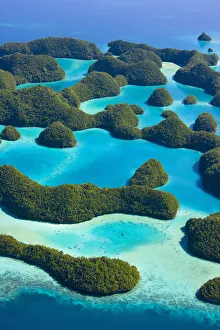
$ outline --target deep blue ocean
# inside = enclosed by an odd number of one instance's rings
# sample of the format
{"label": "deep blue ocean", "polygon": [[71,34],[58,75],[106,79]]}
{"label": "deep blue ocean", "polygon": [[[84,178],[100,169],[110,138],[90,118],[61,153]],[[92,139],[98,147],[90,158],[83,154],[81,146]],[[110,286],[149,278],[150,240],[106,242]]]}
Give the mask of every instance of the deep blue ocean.
{"label": "deep blue ocean", "polygon": [[[62,150],[44,148],[34,142],[41,128],[19,128],[23,138],[15,142],[2,142],[0,149],[0,165],[7,163],[13,165],[31,178],[44,185],[91,182],[101,187],[119,187],[125,185],[136,169],[151,157],[160,160],[169,175],[169,183],[160,189],[173,193],[179,200],[181,209],[175,220],[168,222],[150,220],[120,215],[91,220],[91,224],[82,224],[74,226],[55,226],[16,219],[4,209],[0,210],[0,232],[11,234],[18,238],[35,243],[43,243],[66,251],[75,255],[99,255],[118,256],[134,263],[140,270],[142,280],[138,288],[131,293],[108,299],[90,298],[72,294],[55,283],[34,267],[0,257],[0,330],[88,330],[113,330],[131,329],[144,330],[212,330],[220,328],[220,308],[198,302],[195,298],[195,289],[209,279],[212,274],[220,276],[220,269],[218,265],[189,256],[184,249],[182,227],[188,219],[192,216],[220,211],[220,201],[203,191],[198,170],[198,164],[201,154],[195,151],[182,149],[170,149],[141,140],[127,141],[115,139],[106,131],[94,129],[75,133],[78,144],[77,148]],[[219,0],[64,0],[2,0],[0,4],[0,44],[11,41],[25,41],[48,36],[69,36],[95,42],[103,51],[107,50],[107,42],[117,39],[138,42],[145,42],[156,47],[174,47],[182,49],[196,49],[205,53],[210,46],[220,55],[220,31],[219,16],[220,4]],[[167,88],[176,100],[169,109],[176,111],[182,120],[190,127],[201,112],[209,112],[215,117],[219,125],[218,135],[220,131],[220,108],[211,107],[208,103],[212,97],[199,89],[177,84],[171,79],[177,68],[165,64],[162,69],[168,80]],[[146,112],[140,117],[139,127],[154,125],[162,120],[161,114],[164,109],[149,107],[145,103],[155,87],[126,86],[121,89],[121,94],[116,97],[90,101],[83,103],[81,109],[89,113],[95,113],[104,109],[106,105],[124,102],[140,104]],[[59,91],[74,84],[84,77],[92,61],[80,61],[69,59],[58,59],[66,74],[64,81],[45,84]],[[185,107],[181,102],[187,94],[197,95],[198,105]],[[197,36],[204,31],[213,37],[212,43],[198,43]],[[17,88],[30,87],[34,84],[26,84]]]}

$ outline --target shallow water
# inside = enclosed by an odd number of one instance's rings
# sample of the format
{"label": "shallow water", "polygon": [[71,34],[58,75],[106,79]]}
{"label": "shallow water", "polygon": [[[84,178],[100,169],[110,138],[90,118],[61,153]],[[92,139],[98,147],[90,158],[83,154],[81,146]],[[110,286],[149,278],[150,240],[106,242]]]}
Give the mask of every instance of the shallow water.
{"label": "shallow water", "polygon": [[[65,183],[78,183],[91,182],[101,187],[120,187],[126,184],[137,168],[144,162],[151,158],[156,158],[162,163],[169,176],[169,182],[161,189],[172,193],[178,198],[181,207],[175,219],[170,221],[161,221],[144,217],[116,214],[99,217],[87,222],[76,225],[57,225],[17,219],[4,208],[0,210],[0,232],[12,235],[25,242],[36,244],[44,244],[77,256],[99,256],[104,255],[121,258],[137,266],[141,274],[141,281],[137,288],[127,294],[103,298],[95,298],[82,296],[59,286],[52,278],[40,269],[15,260],[0,257],[0,325],[3,330],[19,329],[88,329],[134,329],[189,329],[200,330],[220,328],[219,307],[199,302],[195,297],[196,290],[206,281],[220,274],[220,265],[192,257],[186,251],[186,242],[182,229],[189,217],[203,217],[210,213],[219,211],[219,200],[203,191],[198,170],[198,163],[201,153],[184,149],[169,149],[143,140],[125,141],[113,138],[107,131],[96,129],[74,132],[77,140],[77,148],[61,150],[42,147],[36,144],[35,140],[41,132],[41,128],[18,128],[22,135],[21,140],[14,142],[3,142],[0,147],[0,165],[8,163],[16,167],[31,178],[44,185],[54,186]],[[220,34],[218,30],[217,10],[212,10],[212,15],[207,16],[207,8],[211,5],[205,0],[179,2],[177,7],[173,0],[139,1],[68,1],[51,0],[44,3],[45,13],[48,8],[51,16],[42,13],[41,0],[33,0],[30,7],[25,0],[18,1],[8,0],[0,13],[0,42],[16,40],[21,41],[49,35],[64,36],[69,35],[94,41],[106,50],[108,41],[119,38],[152,44],[159,47],[170,46],[182,48],[195,48],[205,53],[210,46],[220,53]],[[201,112],[211,112],[220,125],[220,109],[208,104],[211,99],[203,90],[175,83],[171,78],[178,67],[164,62],[162,70],[168,79],[167,89],[171,92],[175,101],[173,105],[167,108],[177,112],[181,119],[190,127]],[[156,87],[127,86],[122,88],[120,96],[85,102],[81,105],[81,109],[89,113],[96,113],[103,110],[106,105],[123,102],[140,104],[146,112],[139,117],[139,127],[151,126],[161,121],[164,109],[146,106],[146,100]],[[83,78],[92,62],[67,59],[57,59],[67,74],[63,81],[43,84],[58,91],[74,84]],[[215,38],[211,43],[197,43],[196,38],[203,29]],[[199,103],[192,106],[184,106],[181,101],[189,94],[197,95]],[[211,6],[217,9],[219,1],[213,0]],[[23,88],[30,87],[35,84],[27,84],[18,87]],[[9,10],[13,4],[13,11]]]}

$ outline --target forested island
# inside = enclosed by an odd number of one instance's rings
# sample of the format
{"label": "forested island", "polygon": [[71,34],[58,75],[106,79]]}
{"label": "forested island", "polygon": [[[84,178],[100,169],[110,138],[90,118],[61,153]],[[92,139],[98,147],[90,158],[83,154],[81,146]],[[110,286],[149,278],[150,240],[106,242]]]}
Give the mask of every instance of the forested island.
{"label": "forested island", "polygon": [[[190,253],[198,257],[220,263],[220,213],[215,213],[203,219],[190,219],[186,224],[186,233],[188,237],[188,246]],[[206,283],[198,290],[197,295],[198,298],[207,302],[213,303],[220,304],[220,278],[217,278],[210,280]]]}
{"label": "forested island", "polygon": [[112,259],[105,257],[96,258],[74,257],[57,250],[40,245],[25,244],[18,241],[11,236],[4,235],[0,235],[0,255],[21,260],[41,268],[50,274],[55,279],[63,285],[73,290],[87,295],[98,296],[103,296],[126,292],[131,290],[139,283],[140,275],[136,267],[130,265],[126,262],[119,259]]}
{"label": "forested island", "polygon": [[182,84],[203,88],[206,92],[214,96],[220,89],[220,73],[213,70],[209,66],[217,65],[218,61],[218,56],[215,54],[202,54],[195,50],[180,50],[173,48],[169,48],[161,49],[150,46],[146,44],[139,44],[125,41],[121,40],[117,40],[109,43],[109,51],[113,54],[121,57],[125,53],[132,50],[133,51],[139,49],[153,52],[160,57],[162,61],[167,62],[172,62],[182,67],[174,74],[174,80]]}
{"label": "forested island", "polygon": [[[164,191],[154,190],[150,187],[155,187],[158,183],[154,178],[146,179],[146,182],[153,180],[155,184],[146,185],[144,181],[142,185],[131,185],[120,188],[100,188],[91,183],[83,184],[68,184],[55,187],[42,186],[29,178],[13,167],[8,165],[0,166],[0,199],[2,204],[19,217],[25,219],[56,223],[77,223],[89,220],[94,217],[106,214],[117,213],[143,215],[166,220],[174,218],[179,207],[179,203],[173,195]],[[158,176],[157,171],[161,169],[154,166],[151,171],[155,173],[155,177]]]}
{"label": "forested island", "polygon": [[45,146],[49,147],[58,148],[67,148],[74,147],[76,144],[76,140],[74,135],[71,129],[70,129],[61,123],[59,122],[54,122],[42,131],[39,136],[37,140],[38,143]]}
{"label": "forested island", "polygon": [[[55,148],[67,148],[77,146],[74,131],[96,128],[107,130],[113,137],[126,140],[142,139],[153,142],[168,148],[187,148],[204,153],[199,160],[199,171],[202,179],[203,189],[220,198],[220,137],[216,135],[217,122],[211,114],[206,112],[200,114],[190,128],[171,110],[164,111],[162,115],[164,119],[156,125],[139,128],[139,116],[144,114],[144,109],[137,105],[124,103],[109,105],[95,115],[88,114],[80,109],[81,103],[92,99],[118,96],[126,85],[149,86],[157,86],[146,102],[149,106],[164,107],[173,104],[173,97],[164,87],[168,80],[161,70],[163,62],[173,62],[180,67],[172,78],[178,83],[201,88],[214,97],[210,104],[220,108],[220,73],[210,68],[218,63],[218,56],[209,48],[208,54],[202,54],[195,50],[180,50],[172,48],[159,49],[145,44],[139,44],[117,40],[109,43],[109,51],[104,55],[94,43],[71,38],[59,38],[52,37],[26,42],[3,44],[0,49],[0,124],[5,125],[0,135],[2,140],[17,141],[21,136],[16,127],[42,127],[43,129],[36,141],[43,146]],[[120,213],[152,217],[157,219],[168,220],[176,216],[179,206],[177,199],[171,194],[164,191],[154,189],[167,184],[168,175],[160,162],[155,159],[149,159],[137,169],[125,186],[118,188],[100,188],[92,183],[78,184],[67,184],[55,187],[43,186],[32,180],[10,165],[0,166],[0,201],[10,212],[23,219],[61,224],[73,224],[83,222],[104,214]],[[136,268],[121,260],[105,258],[75,258],[44,246],[24,244],[9,236],[0,235],[0,255],[15,258],[41,267],[57,280],[73,290],[87,294],[101,296],[129,291],[137,285],[140,276]],[[190,219],[185,226],[189,252],[195,256],[216,262],[220,262],[220,213],[215,213],[203,219]],[[47,87],[40,86],[15,90],[17,85],[29,82],[48,82],[62,80],[65,75],[55,58],[72,58],[84,60],[96,60],[90,67],[86,76],[74,85],[59,92]],[[220,277],[208,281],[197,291],[197,298],[207,302],[220,304]],[[196,96],[189,95],[182,101],[185,106],[197,104]],[[201,41],[211,41],[210,37],[204,33],[197,39]],[[186,111],[194,108],[184,107]]]}
{"label": "forested island", "polygon": [[99,58],[102,54],[101,52],[95,44],[90,42],[78,39],[70,38],[48,37],[34,40],[29,42],[12,42],[3,44],[0,48],[0,57],[17,53],[28,55],[47,55],[51,56],[55,58],[68,58],[83,59],[87,60]]}
{"label": "forested island", "polygon": [[213,194],[218,197],[220,197],[220,148],[214,148],[203,154],[200,159],[199,166],[199,170],[202,178],[202,182],[205,189]]}
{"label": "forested island", "polygon": [[147,102],[148,105],[160,107],[164,107],[169,106],[173,103],[173,99],[171,94],[164,88],[158,88],[160,89],[155,89],[154,91],[148,99]]}
{"label": "forested island", "polygon": [[0,135],[1,139],[11,141],[15,141],[19,139],[20,139],[21,135],[15,127],[9,125],[5,127],[2,131]]}
{"label": "forested island", "polygon": [[0,58],[0,69],[7,71],[13,74],[17,83],[18,84],[30,82],[47,82],[61,80],[65,77],[65,73],[63,69],[58,65],[57,61],[53,57],[46,55],[26,55],[15,53],[15,54],[4,56]]}

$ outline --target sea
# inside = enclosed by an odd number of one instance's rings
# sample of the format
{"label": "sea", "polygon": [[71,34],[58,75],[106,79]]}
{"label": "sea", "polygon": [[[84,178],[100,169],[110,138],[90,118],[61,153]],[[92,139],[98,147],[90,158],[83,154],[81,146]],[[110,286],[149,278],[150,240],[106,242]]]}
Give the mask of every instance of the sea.
{"label": "sea", "polygon": [[[185,222],[191,218],[202,218],[220,210],[220,201],[203,190],[198,168],[201,153],[193,150],[167,148],[144,140],[126,141],[114,138],[106,130],[94,129],[74,132],[78,147],[67,149],[53,149],[40,146],[35,141],[42,129],[37,127],[19,128],[22,138],[15,142],[2,141],[0,148],[0,165],[7,164],[13,165],[27,176],[43,185],[54,186],[69,183],[75,184],[90,182],[101,187],[120,187],[125,185],[138,167],[151,158],[156,158],[161,162],[169,176],[169,181],[164,187],[156,188],[174,194],[180,202],[180,208],[174,220],[165,221],[145,217],[117,214],[101,216],[77,225],[58,225],[18,219],[1,205],[0,212],[0,233],[12,235],[23,242],[53,247],[75,256],[105,256],[121,258],[136,266],[140,270],[141,281],[130,293],[99,298],[80,295],[61,286],[41,269],[12,259],[0,257],[0,330],[85,330],[89,329],[140,330],[211,330],[220,329],[220,307],[198,301],[195,295],[200,286],[208,280],[220,275],[220,265],[194,257],[187,252],[187,238],[184,232]],[[117,39],[145,43],[157,47],[173,47],[181,49],[194,49],[207,54],[209,46],[220,56],[219,0],[95,0],[6,0],[0,2],[0,42],[25,41],[51,36],[73,37],[94,42],[104,51],[108,51],[108,42]],[[139,116],[139,127],[153,126],[162,120],[162,111],[169,109],[176,112],[184,123],[191,127],[200,113],[210,112],[219,124],[217,134],[220,133],[220,109],[209,105],[212,97],[200,89],[176,83],[172,78],[179,66],[169,63],[163,63],[162,71],[168,79],[167,89],[173,96],[174,102],[171,106],[163,108],[151,107],[146,104],[147,99],[157,87],[129,86],[122,87],[120,96],[91,100],[81,104],[81,110],[91,114],[100,112],[109,104],[125,103],[141,105],[145,113]],[[63,81],[42,84],[59,91],[76,83],[85,77],[89,66],[94,62],[72,59],[58,59],[59,65],[67,72]],[[196,105],[184,106],[181,101],[189,94],[195,95],[199,101]],[[198,42],[196,37],[204,31],[212,36],[212,42]],[[24,84],[16,88],[29,88],[37,84]],[[212,68],[220,72],[220,64]]]}

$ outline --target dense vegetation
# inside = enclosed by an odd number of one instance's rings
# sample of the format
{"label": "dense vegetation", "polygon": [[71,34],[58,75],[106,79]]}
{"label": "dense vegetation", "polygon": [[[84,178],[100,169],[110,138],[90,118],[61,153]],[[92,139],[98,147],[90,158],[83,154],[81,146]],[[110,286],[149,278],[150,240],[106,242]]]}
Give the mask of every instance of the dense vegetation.
{"label": "dense vegetation", "polygon": [[167,62],[172,62],[180,66],[186,66],[190,61],[194,62],[203,61],[208,65],[216,65],[218,61],[218,56],[214,54],[212,55],[202,54],[195,50],[180,50],[173,48],[167,48],[163,49],[155,48],[146,44],[138,44],[124,41],[120,40],[116,40],[111,42],[108,44],[110,48],[109,51],[113,54],[119,56],[129,51],[136,49],[143,49],[148,51],[152,51],[160,57],[162,61]]}
{"label": "dense vegetation", "polygon": [[161,67],[162,69],[162,61],[160,57],[153,52],[142,49],[135,48],[127,52],[122,54],[119,58],[120,60],[130,64],[148,60],[148,61],[152,61],[156,63],[160,69]]}
{"label": "dense vegetation", "polygon": [[104,56],[95,62],[91,65],[88,71],[88,73],[90,73],[94,71],[101,72],[105,72],[114,77],[118,75],[123,75],[126,70],[129,66],[128,64],[122,61],[118,58],[116,58],[112,56]]}
{"label": "dense vegetation", "polygon": [[207,132],[203,131],[194,131],[185,125],[178,117],[176,113],[171,114],[170,110],[167,115],[165,120],[164,120],[158,124],[151,127],[146,127],[142,129],[142,138],[146,140],[152,141],[157,143],[165,145],[172,148],[187,148],[196,150],[204,152],[217,147],[220,147],[220,137],[212,133]]}
{"label": "dense vegetation", "polygon": [[128,104],[124,103],[125,104],[119,104],[107,106],[105,112],[100,112],[95,115],[96,127],[104,129],[110,131],[112,135],[118,138],[123,139],[131,140],[141,138],[141,131],[137,127],[139,121],[137,116],[132,109]]}
{"label": "dense vegetation", "polygon": [[167,83],[167,79],[159,69],[158,65],[155,62],[147,60],[145,61],[131,63],[127,63],[117,58],[110,56],[104,56],[94,63],[92,65],[89,69],[89,73],[96,71],[101,72],[105,72],[109,74],[113,77],[119,75],[123,75],[127,80],[128,84],[133,85],[162,85]]}
{"label": "dense vegetation", "polygon": [[162,186],[166,184],[168,180],[168,176],[164,169],[162,165],[158,160],[154,159],[149,159],[148,161],[144,163],[141,167],[138,168],[133,176],[130,181],[131,186],[132,185],[138,185],[142,186],[145,185],[151,188],[156,188]]}
{"label": "dense vegetation", "polygon": [[30,126],[45,127],[58,120],[73,130],[78,130],[93,127],[93,117],[76,108],[71,107],[66,100],[61,94],[56,92],[51,88],[40,86],[36,86],[36,87],[14,91],[0,90],[0,122],[1,124],[17,126]]}
{"label": "dense vegetation", "polygon": [[220,148],[215,148],[203,154],[200,159],[199,166],[200,173],[201,175],[204,188],[215,195],[219,197],[220,195]]}
{"label": "dense vegetation", "polygon": [[47,82],[60,80],[65,77],[65,73],[58,64],[56,60],[50,56],[44,55],[23,55],[18,53],[14,53],[16,54],[0,57],[0,69],[8,71],[14,75],[18,79],[18,83],[22,80],[22,82]]}
{"label": "dense vegetation", "polygon": [[117,293],[121,293],[129,291],[135,287],[139,281],[140,275],[135,266],[131,266],[126,262],[119,259],[112,259],[104,257],[94,258],[90,258],[80,257],[76,258],[57,250],[40,245],[34,245],[21,243],[11,236],[4,235],[0,235],[0,255],[17,259],[19,259],[32,264],[38,266],[49,273],[53,277],[61,283],[71,289],[81,293],[97,296],[102,296],[111,295]]}
{"label": "dense vegetation", "polygon": [[172,62],[182,67],[178,70],[174,76],[174,79],[179,83],[202,88],[209,94],[214,95],[220,90],[220,73],[213,70],[209,67],[218,63],[218,56],[215,54],[202,54],[195,50],[180,50],[171,48],[161,49],[155,48],[150,46],[146,44],[137,44],[120,40],[116,40],[109,43],[109,51],[113,54],[122,57],[124,56],[126,52],[132,51],[133,52],[138,49],[154,52],[163,61],[168,62]]}
{"label": "dense vegetation", "polygon": [[186,105],[192,105],[197,103],[197,99],[196,96],[192,95],[190,95],[186,96],[187,97],[183,100],[183,104]]}
{"label": "dense vegetation", "polygon": [[174,76],[174,80],[181,84],[188,85],[201,88],[205,90],[205,92],[206,92],[212,95],[215,95],[220,88],[220,72],[216,72],[206,64],[201,62],[197,63],[199,64],[193,65],[189,65],[180,69],[176,72]]}
{"label": "dense vegetation", "polygon": [[65,89],[60,92],[60,93],[65,99],[70,106],[78,108],[80,107],[80,102],[81,104],[79,97],[73,89],[69,88],[65,88]]}
{"label": "dense vegetation", "polygon": [[0,135],[1,139],[11,141],[15,141],[19,139],[20,139],[21,136],[17,129],[12,126],[9,125],[5,127],[2,131]]}
{"label": "dense vegetation", "polygon": [[220,91],[219,92],[218,91],[212,100],[211,103],[213,106],[220,107]]}
{"label": "dense vegetation", "polygon": [[170,93],[164,88],[159,88],[155,90],[154,90],[150,97],[148,98],[147,103],[147,104],[152,106],[163,107],[171,105],[173,103],[173,99]]}
{"label": "dense vegetation", "polygon": [[16,86],[16,81],[14,77],[10,72],[6,71],[0,69],[0,90],[3,89],[11,90],[15,90]]}
{"label": "dense vegetation", "polygon": [[119,94],[120,94],[120,88],[116,80],[111,77],[112,76],[107,73],[103,72],[92,72],[89,74],[83,79],[75,85],[71,87],[70,87],[66,90],[74,91],[79,98],[81,102],[86,101],[91,99],[100,98],[111,96],[115,96]]}
{"label": "dense vegetation", "polygon": [[65,148],[74,147],[76,144],[76,140],[74,135],[71,129],[70,129],[61,123],[59,122],[54,122],[42,131],[39,136],[37,140],[37,142],[41,144],[42,145],[55,148]]}
{"label": "dense vegetation", "polygon": [[211,36],[208,35],[204,32],[202,32],[202,33],[198,38],[199,41],[211,41],[212,40]]}
{"label": "dense vegetation", "polygon": [[139,106],[135,104],[133,104],[129,106],[131,107],[131,108],[136,115],[140,115],[144,114],[144,110]]}
{"label": "dense vegetation", "polygon": [[20,218],[34,220],[57,223],[77,223],[89,220],[96,216],[114,213],[119,213],[141,215],[167,220],[175,217],[179,206],[178,202],[174,196],[166,192],[151,189],[146,186],[137,186],[133,185],[120,188],[100,188],[92,184],[84,184],[78,185],[68,184],[55,187],[42,186],[24,175],[13,167],[8,165],[0,166],[0,200],[10,211]]}
{"label": "dense vegetation", "polygon": [[220,262],[220,239],[219,241],[220,233],[220,213],[215,213],[203,219],[191,219],[187,221],[186,226],[186,230],[188,238],[188,246],[191,253],[196,256],[217,262]]}
{"label": "dense vegetation", "polygon": [[193,128],[195,131],[199,131],[214,132],[214,134],[217,130],[217,125],[218,125],[214,117],[209,113],[203,113],[199,115],[194,124]]}
{"label": "dense vegetation", "polygon": [[197,294],[198,298],[206,302],[217,304],[220,304],[220,277],[216,277],[216,278],[210,280],[203,285],[202,285]]}
{"label": "dense vegetation", "polygon": [[97,59],[102,55],[100,51],[94,43],[72,38],[48,37],[50,38],[46,38],[34,40],[27,43],[21,43],[17,42],[7,43],[3,44],[0,48],[0,57],[6,55],[17,53],[25,54],[42,55],[48,55],[57,58],[71,58],[88,60],[93,59]]}
{"label": "dense vegetation", "polygon": [[115,79],[117,82],[120,88],[121,87],[126,86],[128,83],[127,78],[126,80],[125,76],[121,75],[117,75],[116,74]]}
{"label": "dense vegetation", "polygon": [[[188,220],[185,227],[188,238],[188,247],[190,252],[194,255],[198,257],[217,262],[220,263],[220,213],[215,213],[203,219],[192,219]],[[206,283],[199,289],[197,293],[197,297],[202,300],[212,303],[216,303],[220,304],[220,278],[217,278],[210,280]],[[219,156],[220,154],[220,148],[219,150]]]}
{"label": "dense vegetation", "polygon": [[163,85],[167,83],[167,79],[163,73],[160,70],[155,62],[149,61],[142,61],[144,62],[139,62],[132,65],[129,65],[124,74],[128,81],[128,84],[133,85],[146,86],[150,86]]}
{"label": "dense vegetation", "polygon": [[[74,107],[70,106],[62,95],[47,87],[38,86],[32,88],[19,90],[14,92],[8,91],[0,91],[0,124],[19,126],[29,126],[46,127],[54,122],[58,121],[60,122],[72,130],[81,130],[91,128],[101,128],[109,131],[116,137],[123,139],[132,139],[141,138],[141,131],[137,128],[138,122],[138,118],[129,105],[125,104],[116,105],[94,115],[90,115]],[[109,78],[114,80],[110,75]]]}

